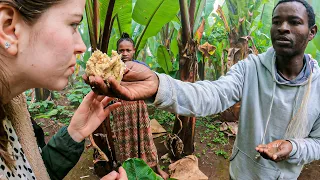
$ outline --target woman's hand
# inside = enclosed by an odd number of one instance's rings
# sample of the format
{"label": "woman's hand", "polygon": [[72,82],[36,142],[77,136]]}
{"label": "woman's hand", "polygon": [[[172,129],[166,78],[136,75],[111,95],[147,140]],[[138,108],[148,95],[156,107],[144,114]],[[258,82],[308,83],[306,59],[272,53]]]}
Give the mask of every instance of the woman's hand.
{"label": "woman's hand", "polygon": [[115,171],[113,171],[108,174],[101,179],[102,180],[128,180],[126,172],[123,167],[119,167],[119,173]]}
{"label": "woman's hand", "polygon": [[78,108],[74,114],[74,115],[71,120],[70,124],[68,128],[68,131],[73,140],[77,142],[80,142],[95,131],[110,113],[113,110],[121,105],[119,102],[106,107],[108,104],[113,98],[112,98],[105,96],[100,96],[96,95],[92,90],[91,92],[87,94]]}
{"label": "woman's hand", "polygon": [[277,162],[288,159],[293,147],[292,146],[291,142],[284,140],[277,140],[265,145],[258,145],[256,148],[256,149],[260,154],[263,158],[272,160],[273,161]]}
{"label": "woman's hand", "polygon": [[107,80],[111,87],[108,87],[101,77],[93,76],[87,77],[85,74],[83,77],[84,81],[91,86],[95,93],[105,95],[112,97],[116,97],[125,100],[142,100],[150,98],[154,96],[157,92],[159,84],[159,80],[156,74],[151,70],[147,67],[141,64],[134,62],[125,62],[126,66],[126,70],[122,80],[120,84],[118,84],[114,77],[111,77]]}

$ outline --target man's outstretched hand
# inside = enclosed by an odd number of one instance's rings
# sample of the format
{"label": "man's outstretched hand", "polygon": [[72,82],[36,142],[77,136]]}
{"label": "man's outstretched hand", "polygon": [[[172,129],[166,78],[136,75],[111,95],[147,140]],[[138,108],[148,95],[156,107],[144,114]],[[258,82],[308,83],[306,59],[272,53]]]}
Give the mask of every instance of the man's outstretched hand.
{"label": "man's outstretched hand", "polygon": [[256,149],[260,154],[263,158],[272,160],[273,161],[277,162],[288,159],[293,147],[292,146],[291,142],[284,140],[277,140],[265,145],[258,145],[256,148]]}
{"label": "man's outstretched hand", "polygon": [[147,67],[141,64],[134,62],[126,62],[126,69],[122,80],[120,84],[116,81],[114,77],[110,77],[108,80],[110,87],[108,87],[102,78],[97,76],[93,76],[87,77],[85,74],[83,77],[84,81],[89,85],[90,85],[94,92],[101,95],[106,95],[110,97],[116,97],[125,100],[142,100],[150,98],[154,96],[157,92],[159,84],[159,80],[156,74],[151,70]]}

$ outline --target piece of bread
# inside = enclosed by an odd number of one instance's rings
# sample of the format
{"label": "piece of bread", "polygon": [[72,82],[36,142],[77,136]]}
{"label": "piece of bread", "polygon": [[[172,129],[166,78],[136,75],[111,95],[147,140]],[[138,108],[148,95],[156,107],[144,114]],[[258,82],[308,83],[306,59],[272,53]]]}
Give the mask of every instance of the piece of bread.
{"label": "piece of bread", "polygon": [[100,50],[96,50],[92,55],[87,62],[86,67],[86,74],[88,77],[91,76],[98,76],[102,77],[107,83],[107,80],[110,76],[114,76],[116,80],[120,83],[123,77],[123,74],[125,69],[125,65],[123,61],[121,59],[121,55],[119,55],[116,51],[112,51],[111,59],[107,54],[101,52]]}

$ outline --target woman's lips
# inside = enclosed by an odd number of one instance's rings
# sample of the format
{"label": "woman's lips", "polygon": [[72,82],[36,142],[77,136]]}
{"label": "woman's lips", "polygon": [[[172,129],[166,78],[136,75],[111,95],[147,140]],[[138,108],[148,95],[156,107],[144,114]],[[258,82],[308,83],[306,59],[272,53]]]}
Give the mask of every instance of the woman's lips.
{"label": "woman's lips", "polygon": [[72,75],[75,71],[75,67],[73,66],[74,67],[70,67],[70,68],[72,72]]}

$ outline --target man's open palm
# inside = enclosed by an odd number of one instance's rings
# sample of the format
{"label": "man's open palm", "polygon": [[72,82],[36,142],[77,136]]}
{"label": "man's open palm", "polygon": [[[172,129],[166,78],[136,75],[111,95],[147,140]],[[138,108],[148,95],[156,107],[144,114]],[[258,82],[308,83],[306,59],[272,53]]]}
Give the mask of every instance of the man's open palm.
{"label": "man's open palm", "polygon": [[277,140],[265,145],[258,145],[256,148],[256,149],[260,154],[260,155],[266,159],[269,159],[273,161],[277,162],[288,159],[290,154],[292,150],[292,145],[289,141],[283,140]]}

